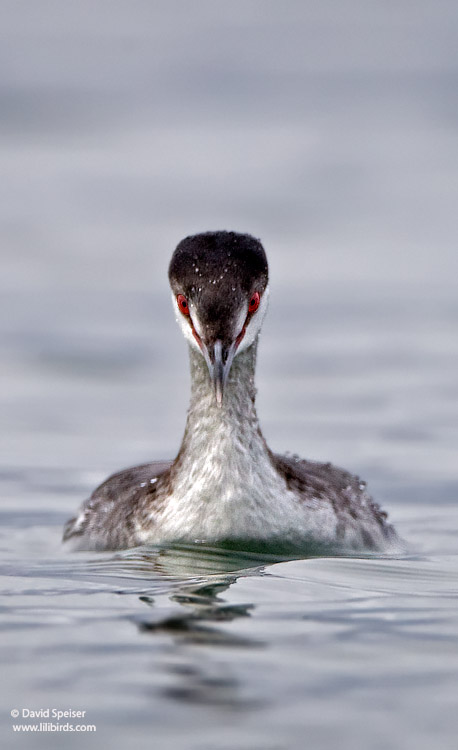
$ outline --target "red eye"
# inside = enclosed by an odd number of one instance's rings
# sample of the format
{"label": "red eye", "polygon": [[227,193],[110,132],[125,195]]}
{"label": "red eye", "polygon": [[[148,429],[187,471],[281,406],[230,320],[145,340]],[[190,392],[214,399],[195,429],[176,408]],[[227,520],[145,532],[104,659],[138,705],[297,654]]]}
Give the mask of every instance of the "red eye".
{"label": "red eye", "polygon": [[255,312],[258,308],[260,303],[260,294],[256,291],[252,296],[249,302],[248,311],[251,313]]}
{"label": "red eye", "polygon": [[178,295],[177,296],[177,303],[180,310],[182,314],[186,315],[190,315],[190,312],[188,302],[185,296],[181,294],[180,294]]}

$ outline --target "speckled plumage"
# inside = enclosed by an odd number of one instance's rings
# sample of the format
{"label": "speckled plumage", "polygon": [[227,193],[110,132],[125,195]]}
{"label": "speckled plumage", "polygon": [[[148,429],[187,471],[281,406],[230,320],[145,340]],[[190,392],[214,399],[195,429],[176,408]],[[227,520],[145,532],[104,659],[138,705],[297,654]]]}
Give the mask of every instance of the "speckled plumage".
{"label": "speckled plumage", "polygon": [[[83,549],[116,549],[149,543],[202,541],[212,543],[231,540],[280,543],[306,549],[312,545],[342,551],[371,549],[384,550],[397,543],[396,533],[358,478],[337,467],[273,454],[263,438],[256,413],[254,377],[259,330],[262,320],[247,316],[247,345],[235,356],[225,386],[223,404],[216,403],[208,364],[190,337],[191,398],[186,427],[180,451],[173,462],[147,464],[117,473],[104,482],[83,506],[79,516],[67,523],[63,537]],[[204,335],[229,339],[235,335],[240,316],[244,298],[257,288],[267,291],[267,263],[259,259],[259,242],[233,233],[209,233],[183,241],[177,263],[177,252],[171,262],[171,281],[174,294],[183,289],[199,311],[203,305],[208,317],[201,313],[198,323]],[[200,276],[200,286],[205,285],[217,266],[221,271],[221,283],[193,298],[190,288],[192,277],[186,254],[202,267],[211,254],[211,244],[217,248],[218,264],[212,256],[207,266],[207,278]],[[249,257],[242,270],[243,284],[229,277],[241,272],[236,254],[256,255],[251,265]],[[227,307],[229,284],[236,289],[240,299],[232,310]],[[219,332],[213,310],[226,317]],[[224,252],[231,261],[231,273],[224,272]],[[192,319],[181,321],[182,326],[194,324]],[[234,254],[234,237],[238,248]]]}

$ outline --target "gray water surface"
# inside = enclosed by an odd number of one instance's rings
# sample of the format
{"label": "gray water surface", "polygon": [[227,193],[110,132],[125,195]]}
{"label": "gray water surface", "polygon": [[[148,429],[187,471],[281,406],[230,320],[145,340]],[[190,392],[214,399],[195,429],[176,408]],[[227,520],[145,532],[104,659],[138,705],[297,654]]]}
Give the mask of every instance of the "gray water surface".
{"label": "gray water surface", "polygon": [[[0,83],[0,232],[2,263],[0,307],[0,488],[1,660],[0,731],[2,748],[172,748],[176,750],[351,750],[456,750],[458,731],[458,314],[456,238],[458,234],[457,66],[456,3],[274,2],[98,1],[63,4],[20,1],[2,3]],[[176,243],[187,233],[222,228],[251,232],[263,240],[271,266],[271,303],[260,345],[257,408],[270,447],[343,466],[363,477],[409,547],[405,555],[281,560],[199,547],[144,548],[116,553],[70,553],[61,547],[62,526],[97,484],[117,468],[175,456],[182,434],[189,388],[186,347],[175,324],[166,278],[168,261]],[[83,723],[96,726],[96,732],[14,732],[11,710],[56,708],[86,711]]]}

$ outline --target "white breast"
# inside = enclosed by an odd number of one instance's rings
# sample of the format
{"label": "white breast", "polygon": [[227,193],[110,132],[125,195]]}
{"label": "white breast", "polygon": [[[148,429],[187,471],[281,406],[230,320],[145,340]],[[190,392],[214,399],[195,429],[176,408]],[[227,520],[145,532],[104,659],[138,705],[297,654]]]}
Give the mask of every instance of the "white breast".
{"label": "white breast", "polygon": [[212,440],[208,441],[208,424],[193,433],[193,455],[184,462],[173,488],[173,492],[158,515],[151,516],[156,530],[146,536],[144,541],[172,540],[212,542],[229,538],[270,539],[277,537],[292,541],[299,536],[321,536],[324,542],[335,538],[336,518],[332,507],[318,503],[307,512],[307,508],[295,494],[289,490],[284,479],[273,467],[262,439],[256,432],[235,436],[229,425],[219,421],[212,430]]}

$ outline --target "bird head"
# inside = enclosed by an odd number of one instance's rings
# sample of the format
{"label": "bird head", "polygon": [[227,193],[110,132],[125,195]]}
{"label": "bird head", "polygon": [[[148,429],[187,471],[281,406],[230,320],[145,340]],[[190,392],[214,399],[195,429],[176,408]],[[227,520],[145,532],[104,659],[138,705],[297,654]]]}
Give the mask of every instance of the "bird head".
{"label": "bird head", "polygon": [[172,257],[169,268],[169,278],[177,319],[185,337],[191,346],[204,357],[212,380],[217,404],[222,405],[225,386],[234,358],[252,344],[258,336],[267,307],[268,297],[268,267],[266,255],[260,241],[249,235],[223,231],[218,231],[194,235],[186,238],[179,243]]}

